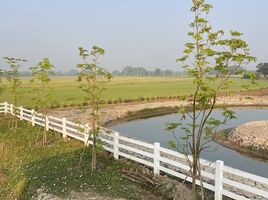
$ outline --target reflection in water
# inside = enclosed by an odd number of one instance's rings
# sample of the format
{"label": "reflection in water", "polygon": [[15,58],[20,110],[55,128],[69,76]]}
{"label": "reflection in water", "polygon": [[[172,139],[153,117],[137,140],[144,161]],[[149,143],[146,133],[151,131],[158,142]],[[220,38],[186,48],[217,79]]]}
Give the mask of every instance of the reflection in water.
{"label": "reflection in water", "polygon": [[[155,117],[147,119],[142,119],[128,122],[110,127],[122,134],[141,139],[151,143],[156,142],[160,142],[162,146],[168,148],[167,141],[173,139],[172,135],[165,131],[166,123],[174,122],[178,122],[180,120],[180,116],[177,114],[171,114],[163,116]],[[213,161],[218,160],[223,160],[226,165],[261,176],[268,177],[268,163],[263,162],[252,159],[242,155],[235,151],[224,147],[216,143],[211,142],[211,148],[206,151],[202,153],[201,157],[205,159]],[[236,126],[249,121],[262,120],[268,120],[268,109],[235,109],[236,115],[238,119],[233,120],[225,126],[220,127],[218,130]],[[220,110],[216,110],[211,116],[218,119],[222,118]],[[177,134],[184,133],[181,131],[177,131]],[[190,121],[185,120],[184,123],[189,123]]]}

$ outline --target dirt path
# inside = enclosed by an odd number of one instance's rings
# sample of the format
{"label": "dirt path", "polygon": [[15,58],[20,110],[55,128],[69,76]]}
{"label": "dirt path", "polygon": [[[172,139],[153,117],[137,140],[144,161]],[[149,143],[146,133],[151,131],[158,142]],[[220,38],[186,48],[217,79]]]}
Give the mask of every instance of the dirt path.
{"label": "dirt path", "polygon": [[[146,117],[151,116],[176,112],[176,107],[182,106],[186,106],[189,104],[187,101],[171,100],[161,100],[163,101],[147,102],[139,102],[131,103],[113,104],[107,105],[102,108],[102,114],[103,112],[102,120],[102,124],[105,125],[110,122],[121,121],[128,120],[129,113],[133,113],[147,109]],[[234,94],[230,96],[223,96],[219,97],[217,101],[217,105],[242,106],[268,106],[268,90],[265,90],[265,93],[259,93],[254,96],[250,96],[246,93],[242,94]],[[53,116],[62,117],[66,117],[68,120],[84,124],[89,122],[90,110],[88,107],[84,107],[78,108],[71,107],[69,108],[62,108],[54,110],[50,113]],[[163,108],[161,112],[157,113],[153,110],[158,108]],[[165,107],[168,108],[167,112],[163,112]],[[137,115],[136,119],[142,117],[142,115]]]}

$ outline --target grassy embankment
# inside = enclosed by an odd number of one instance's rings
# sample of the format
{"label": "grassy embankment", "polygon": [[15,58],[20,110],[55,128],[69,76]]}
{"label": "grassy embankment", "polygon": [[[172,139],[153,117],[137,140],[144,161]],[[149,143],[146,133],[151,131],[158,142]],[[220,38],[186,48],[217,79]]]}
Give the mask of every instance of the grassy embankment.
{"label": "grassy embankment", "polygon": [[[179,96],[186,96],[192,94],[193,88],[192,80],[189,78],[153,78],[131,77],[117,77],[119,78],[114,78],[106,85],[107,89],[104,93],[106,103],[112,103],[136,101],[139,99],[145,101],[158,99],[175,98]],[[83,93],[78,88],[79,84],[74,77],[56,77],[52,79],[51,84],[53,88],[55,96],[55,105],[63,106],[81,104],[85,101]],[[29,82],[30,78],[23,78],[23,87],[21,91],[23,95],[20,100],[20,105],[27,106],[32,106],[32,94],[29,89],[30,85]],[[233,83],[231,86],[230,91],[239,91],[246,89],[242,86],[250,83],[250,80],[244,80],[240,78],[231,78]],[[249,89],[255,89],[268,87],[268,81],[264,80],[259,80],[261,81],[257,81],[258,85],[252,85]],[[8,89],[0,98],[0,102],[6,101],[11,102],[11,97]]]}
{"label": "grassy embankment", "polygon": [[103,195],[118,197],[122,197],[128,199],[139,199],[139,186],[124,178],[118,171],[124,167],[130,167],[121,161],[115,161],[104,152],[98,156],[98,170],[92,174],[90,167],[91,160],[90,155],[90,150],[88,150],[83,158],[81,165],[79,167],[79,161],[84,148],[83,144],[74,140],[64,141],[58,133],[49,132],[49,144],[45,147],[42,146],[42,137],[41,132],[38,138],[38,132],[43,130],[39,126],[33,127],[29,126],[26,122],[19,122],[19,127],[16,134],[8,129],[8,118],[0,116],[0,199],[4,200],[15,199],[32,199],[36,194],[36,190],[42,188],[47,192],[61,196],[65,196],[72,191],[91,191],[99,193]]}

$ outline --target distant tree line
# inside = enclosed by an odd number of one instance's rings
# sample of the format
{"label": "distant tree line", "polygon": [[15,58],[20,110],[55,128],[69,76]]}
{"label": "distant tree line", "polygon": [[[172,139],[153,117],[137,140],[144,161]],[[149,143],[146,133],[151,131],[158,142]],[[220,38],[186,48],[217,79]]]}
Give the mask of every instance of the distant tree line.
{"label": "distant tree line", "polygon": [[[175,71],[168,69],[164,69],[157,68],[154,70],[147,70],[143,67],[135,67],[127,66],[120,70],[114,70],[112,73],[113,76],[130,76],[147,77],[154,76],[158,77],[173,76],[181,76],[187,73],[185,72],[179,71]],[[78,71],[76,70],[72,70],[64,72],[62,71],[58,71],[54,72],[55,76],[76,76],[78,75]],[[27,77],[32,76],[32,73],[29,71],[20,71],[19,74],[19,76],[23,77]]]}
{"label": "distant tree line", "polygon": [[180,71],[175,71],[168,69],[162,68],[157,68],[153,70],[148,70],[143,67],[139,67],[125,66],[121,71],[119,70],[114,70],[112,73],[113,76],[130,76],[147,77],[154,77],[177,76],[182,76],[184,72]]}
{"label": "distant tree line", "polygon": [[[157,68],[153,70],[148,70],[143,67],[137,67],[127,66],[120,70],[116,70],[112,71],[112,75],[115,76],[120,76],[151,77],[158,77],[187,76],[188,73],[184,70],[180,71],[176,71],[169,69],[161,68]],[[252,77],[253,77],[258,80],[259,79],[267,79],[268,77],[268,63],[260,63],[256,66],[256,70],[244,70],[244,67],[240,67],[238,70],[234,70],[234,67],[229,67],[228,69],[232,75],[241,75],[243,79],[248,79]],[[59,71],[54,72],[55,76],[77,76],[78,72],[77,70],[73,70],[67,71],[64,72],[59,70]],[[32,76],[32,75],[31,71],[19,71],[19,76],[24,77],[28,77]],[[217,75],[217,72],[212,70],[212,71],[208,72],[207,75]],[[2,76],[5,76],[5,73],[2,73]]]}
{"label": "distant tree line", "polygon": [[[58,71],[54,72],[55,76],[77,76],[78,73],[77,70],[69,70],[71,71],[61,72],[63,71]],[[32,76],[32,72],[30,71],[20,71],[19,74],[21,77],[28,77]]]}

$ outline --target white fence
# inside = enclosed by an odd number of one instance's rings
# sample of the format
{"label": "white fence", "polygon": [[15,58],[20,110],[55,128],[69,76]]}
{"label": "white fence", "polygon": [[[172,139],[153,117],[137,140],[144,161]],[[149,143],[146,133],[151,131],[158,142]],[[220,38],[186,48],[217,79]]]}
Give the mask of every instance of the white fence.
{"label": "white fence", "polygon": [[[190,169],[183,154],[161,147],[159,143],[150,144],[120,135],[116,132],[110,131],[106,134],[104,130],[100,136],[103,143],[103,148],[107,151],[113,154],[115,159],[122,157],[132,160],[152,168],[155,174],[158,175],[162,172],[191,182],[192,180],[188,173]],[[201,160],[203,181],[204,187],[214,192],[215,200],[221,200],[223,195],[235,199],[243,200],[252,199],[268,199],[268,179],[239,170],[230,167],[224,166],[223,161],[218,160],[214,163],[209,161]],[[45,126],[47,130],[51,130],[62,133],[63,137],[70,137],[81,141],[85,143],[85,145],[92,144],[91,140],[88,140],[89,136],[88,132],[91,128],[87,125],[82,125],[68,121],[64,118],[60,118],[49,116],[46,117],[42,114],[38,113],[33,110],[26,109],[22,107],[15,107],[11,104],[5,103],[0,103],[0,113],[9,113],[16,116],[21,120],[25,120],[31,122],[33,126],[36,125]],[[201,181],[196,181],[199,186]]]}

